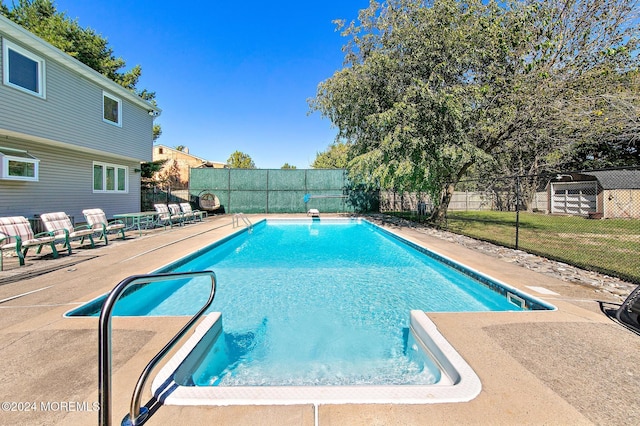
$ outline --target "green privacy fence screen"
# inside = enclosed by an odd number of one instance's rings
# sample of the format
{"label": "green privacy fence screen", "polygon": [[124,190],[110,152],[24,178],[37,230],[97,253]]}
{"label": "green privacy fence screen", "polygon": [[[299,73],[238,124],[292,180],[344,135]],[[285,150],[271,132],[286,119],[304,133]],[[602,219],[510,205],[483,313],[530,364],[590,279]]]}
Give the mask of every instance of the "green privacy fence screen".
{"label": "green privacy fence screen", "polygon": [[322,169],[190,169],[190,197],[198,202],[199,197],[208,194],[214,194],[220,202],[221,208],[226,213],[303,213],[311,209],[317,209],[321,212],[354,212],[353,208],[347,201],[347,181],[346,171],[342,169],[329,170]]}

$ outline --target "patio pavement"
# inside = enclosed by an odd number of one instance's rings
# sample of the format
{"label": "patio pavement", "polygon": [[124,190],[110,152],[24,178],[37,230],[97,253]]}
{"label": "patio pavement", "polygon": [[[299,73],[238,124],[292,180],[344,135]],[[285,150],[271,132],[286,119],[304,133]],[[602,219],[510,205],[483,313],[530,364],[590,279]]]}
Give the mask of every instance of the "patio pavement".
{"label": "patio pavement", "polygon": [[[557,312],[428,313],[442,334],[477,373],[482,383],[482,393],[470,402],[415,405],[386,404],[319,405],[317,416],[319,425],[531,424],[640,424],[640,406],[637,402],[638,364],[640,360],[640,337],[615,323],[601,313],[597,301],[608,297],[589,287],[568,283],[422,233],[414,228],[385,224],[387,228],[419,244],[557,306]],[[54,259],[29,254],[26,267],[18,268],[16,259],[5,259],[5,271],[0,273],[0,424],[76,425],[97,423],[97,318],[63,318],[63,313],[106,292],[129,275],[149,272],[233,232],[230,216],[209,217],[205,222],[170,229],[128,233],[126,241],[113,238],[107,247],[100,242],[95,249],[75,249],[73,254]],[[113,423],[117,425],[128,410],[133,387],[145,365],[184,324],[185,318],[115,318],[113,322]],[[313,404],[288,406],[160,407],[146,424],[314,425],[316,415]],[[558,295],[538,294],[527,286],[544,287]],[[265,215],[248,215],[254,223]],[[147,388],[142,402],[148,401],[151,396]]]}

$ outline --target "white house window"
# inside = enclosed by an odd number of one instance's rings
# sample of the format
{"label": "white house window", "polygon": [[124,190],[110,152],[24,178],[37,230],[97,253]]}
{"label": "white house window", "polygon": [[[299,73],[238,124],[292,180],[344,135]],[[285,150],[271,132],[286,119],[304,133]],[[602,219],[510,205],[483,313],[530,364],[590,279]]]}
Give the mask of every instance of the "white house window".
{"label": "white house window", "polygon": [[103,119],[104,121],[118,126],[122,126],[121,115],[122,117],[122,103],[120,99],[113,96],[103,91]]}
{"label": "white house window", "polygon": [[4,39],[3,42],[3,83],[7,85],[28,93],[45,98],[45,86],[44,82],[45,68],[45,61],[41,58],[26,50]]}
{"label": "white house window", "polygon": [[0,178],[6,180],[34,181],[38,181],[39,163],[40,160],[30,154],[26,151],[9,148],[0,147]]}
{"label": "white house window", "polygon": [[93,192],[111,192],[128,193],[128,168],[125,166],[94,162],[93,165]]}

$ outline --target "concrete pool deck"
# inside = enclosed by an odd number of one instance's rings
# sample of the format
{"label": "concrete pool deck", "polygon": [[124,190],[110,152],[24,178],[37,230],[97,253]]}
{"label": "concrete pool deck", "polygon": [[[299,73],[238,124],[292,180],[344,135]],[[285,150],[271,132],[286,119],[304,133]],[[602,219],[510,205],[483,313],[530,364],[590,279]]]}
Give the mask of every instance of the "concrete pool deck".
{"label": "concrete pool deck", "polygon": [[[384,226],[417,243],[557,306],[557,312],[428,313],[442,334],[475,371],[483,384],[481,394],[470,402],[420,405],[320,405],[316,413],[314,405],[198,407],[160,406],[146,424],[314,425],[316,418],[321,425],[497,424],[640,424],[640,407],[637,402],[638,364],[640,360],[640,337],[615,323],[600,312],[598,300],[620,301],[588,287],[562,281],[422,233],[418,229],[390,224]],[[123,278],[153,270],[233,232],[230,215],[211,217],[201,223],[144,233],[130,232],[126,241],[112,238],[108,247],[99,243],[95,249],[77,249],[72,256],[61,255],[59,259],[27,257],[27,267],[19,268],[6,258],[5,271],[0,273],[0,425],[33,424],[96,424],[99,416],[94,403],[98,403],[97,318],[63,318],[64,313],[110,290]],[[128,411],[133,387],[145,365],[183,325],[187,318],[115,318],[113,324],[113,424],[118,424]],[[551,295],[534,292],[530,287],[541,287],[557,294]],[[148,387],[142,399],[145,404],[151,397]],[[254,223],[265,215],[247,215]]]}

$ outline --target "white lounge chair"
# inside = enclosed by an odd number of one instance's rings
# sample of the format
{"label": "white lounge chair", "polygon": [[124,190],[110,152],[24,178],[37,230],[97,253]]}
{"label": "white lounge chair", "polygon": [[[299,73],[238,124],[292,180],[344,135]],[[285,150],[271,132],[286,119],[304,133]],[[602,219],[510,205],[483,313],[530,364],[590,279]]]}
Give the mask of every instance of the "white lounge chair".
{"label": "white lounge chair", "polygon": [[163,204],[154,204],[154,208],[158,214],[158,221],[157,219],[158,224],[162,224],[165,228],[168,224],[171,228],[175,222],[181,223],[182,216],[181,214],[177,216],[172,213],[167,205]]}
{"label": "white lounge chair", "polygon": [[180,203],[180,207],[183,213],[201,221],[204,219],[202,218],[207,216],[207,212],[202,211],[198,210],[193,210],[190,203]]}
{"label": "white lounge chair", "polygon": [[309,209],[307,213],[307,216],[318,217],[320,216],[319,210],[317,209]]}
{"label": "white lounge chair", "polygon": [[37,253],[40,253],[43,245],[50,245],[54,258],[58,258],[58,253],[55,246],[55,237],[53,233],[49,232],[42,232],[35,235],[28,220],[22,216],[16,216],[12,217],[0,217],[0,272],[3,267],[2,251],[7,250],[15,250],[18,257],[20,266],[24,265],[27,252],[30,247],[38,247]]}
{"label": "white lounge chair", "polygon": [[189,218],[183,213],[179,205],[180,204],[173,203],[172,204],[168,204],[168,208],[174,220],[177,219],[180,224],[181,225],[185,223]]}
{"label": "white lounge chair", "polygon": [[46,229],[55,235],[57,241],[62,240],[67,248],[69,254],[72,254],[71,240],[80,239],[82,245],[84,242],[85,238],[89,238],[91,247],[94,248],[95,246],[92,235],[95,231],[87,225],[82,225],[75,228],[65,212],[43,213],[40,217]]}
{"label": "white lounge chair", "polygon": [[97,208],[95,209],[86,209],[82,212],[89,226],[95,231],[100,233],[99,239],[104,238],[105,245],[108,245],[108,238],[107,236],[109,232],[120,232],[123,241],[125,238],[125,225],[123,221],[119,220],[107,220],[106,215],[102,209]]}

